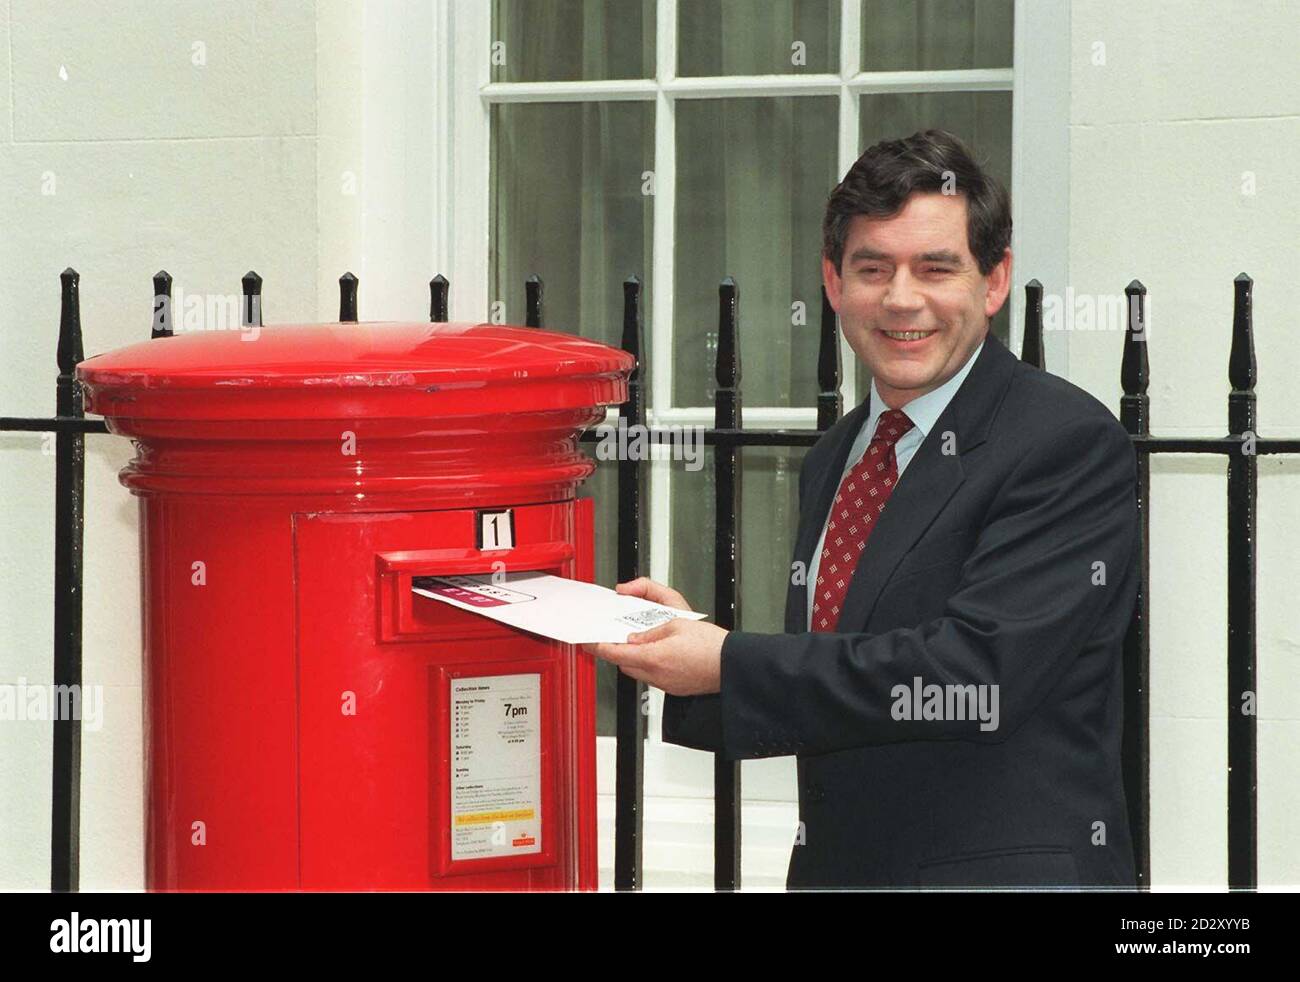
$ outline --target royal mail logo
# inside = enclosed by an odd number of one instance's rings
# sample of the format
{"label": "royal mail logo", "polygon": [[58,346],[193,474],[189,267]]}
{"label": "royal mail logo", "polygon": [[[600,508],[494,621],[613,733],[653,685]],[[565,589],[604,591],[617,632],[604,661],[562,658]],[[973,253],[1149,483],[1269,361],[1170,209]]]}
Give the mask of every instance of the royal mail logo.
{"label": "royal mail logo", "polygon": [[511,845],[516,848],[533,846],[537,843],[535,837],[526,835],[513,839]]}

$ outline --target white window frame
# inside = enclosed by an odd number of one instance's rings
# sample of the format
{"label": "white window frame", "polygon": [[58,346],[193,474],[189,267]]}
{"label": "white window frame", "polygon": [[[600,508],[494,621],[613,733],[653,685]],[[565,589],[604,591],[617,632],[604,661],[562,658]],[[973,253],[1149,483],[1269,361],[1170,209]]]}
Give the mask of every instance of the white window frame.
{"label": "white window frame", "polygon": [[[846,172],[858,155],[860,95],[879,92],[1012,91],[1013,287],[1010,303],[1012,342],[1018,346],[1023,316],[1023,284],[1033,275],[1050,291],[1063,289],[1068,271],[1069,194],[1070,0],[1015,0],[1013,68],[951,71],[860,72],[861,2],[841,0],[840,72],[789,76],[676,77],[677,0],[658,0],[654,79],[496,84],[490,80],[491,4],[480,0],[430,0],[430,5],[367,5],[364,62],[378,77],[426,79],[432,86],[433,110],[415,94],[368,88],[363,138],[374,151],[367,157],[362,249],[372,288],[363,292],[363,314],[371,311],[386,279],[396,294],[435,268],[450,277],[452,320],[484,320],[489,305],[490,107],[504,103],[610,100],[651,101],[655,104],[653,238],[652,350],[656,353],[648,421],[653,425],[712,425],[713,407],[670,407],[673,388],[674,244],[676,105],[682,99],[828,95],[839,97],[838,174]],[[645,756],[647,825],[659,809],[687,847],[711,848],[711,822],[700,821],[700,807],[713,795],[710,755],[661,743],[658,723],[663,694],[655,690]],[[793,758],[746,762],[744,776],[746,846],[778,829],[763,848],[788,853],[784,833],[795,791]],[[649,576],[668,579],[672,508],[669,460],[651,463],[650,505],[651,539]],[[813,427],[816,408],[745,407],[744,423],[754,427]],[[430,239],[421,244],[391,232],[391,213],[411,206],[428,203]],[[858,401],[853,353],[841,336],[842,392],[849,407]],[[1048,365],[1056,374],[1069,375],[1064,338],[1046,336]],[[601,794],[612,794],[612,738],[601,738]],[[408,137],[409,120],[422,113],[433,122],[429,138]],[[785,871],[781,854],[779,875],[761,875],[757,881],[779,886]],[[411,164],[427,144],[427,170]],[[406,138],[406,154],[391,152],[395,140]],[[768,825],[753,829],[750,814]]]}

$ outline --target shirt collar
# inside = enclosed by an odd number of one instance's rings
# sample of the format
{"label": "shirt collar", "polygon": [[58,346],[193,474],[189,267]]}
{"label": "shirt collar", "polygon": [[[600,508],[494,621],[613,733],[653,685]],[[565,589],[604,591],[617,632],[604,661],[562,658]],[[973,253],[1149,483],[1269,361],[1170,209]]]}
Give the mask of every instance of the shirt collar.
{"label": "shirt collar", "polygon": [[[965,379],[985,344],[985,339],[978,346],[960,369],[945,383],[933,390],[907,403],[902,410],[912,422],[924,440]],[[867,423],[867,433],[873,436],[879,418],[887,408],[879,394],[873,377],[870,389],[870,413]]]}

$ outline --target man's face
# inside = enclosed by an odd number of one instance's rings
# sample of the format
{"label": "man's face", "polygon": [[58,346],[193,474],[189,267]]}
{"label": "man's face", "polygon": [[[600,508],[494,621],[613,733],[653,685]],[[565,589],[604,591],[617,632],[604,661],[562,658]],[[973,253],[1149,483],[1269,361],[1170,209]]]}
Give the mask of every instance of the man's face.
{"label": "man's face", "polygon": [[[841,328],[851,348],[870,371],[887,406],[896,409],[942,385],[958,371],[987,334],[988,320],[1001,307],[1009,291],[1011,256],[1009,249],[987,277],[981,274],[967,242],[966,196],[935,193],[914,193],[897,215],[884,219],[856,216],[851,220],[841,270],[837,271],[829,259],[823,258],[823,277],[830,303],[840,316]],[[918,340],[895,339],[888,335],[900,332],[922,332]]]}

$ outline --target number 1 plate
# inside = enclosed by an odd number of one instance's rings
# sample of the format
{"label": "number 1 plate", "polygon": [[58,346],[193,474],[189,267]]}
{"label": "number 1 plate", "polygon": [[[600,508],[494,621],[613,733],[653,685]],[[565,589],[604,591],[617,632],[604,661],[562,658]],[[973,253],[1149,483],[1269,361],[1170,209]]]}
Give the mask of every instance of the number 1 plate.
{"label": "number 1 plate", "polygon": [[491,511],[476,511],[476,545],[480,551],[511,549],[515,547],[514,524],[513,509]]}

